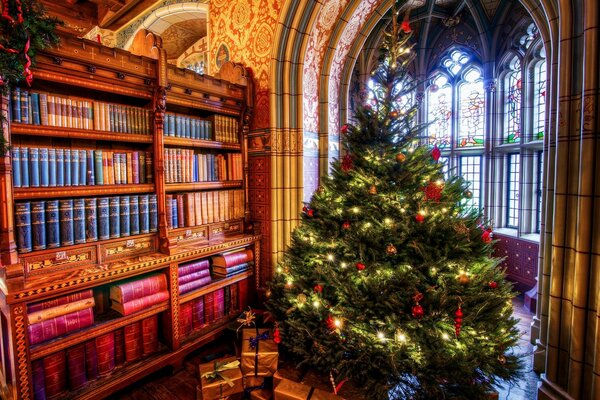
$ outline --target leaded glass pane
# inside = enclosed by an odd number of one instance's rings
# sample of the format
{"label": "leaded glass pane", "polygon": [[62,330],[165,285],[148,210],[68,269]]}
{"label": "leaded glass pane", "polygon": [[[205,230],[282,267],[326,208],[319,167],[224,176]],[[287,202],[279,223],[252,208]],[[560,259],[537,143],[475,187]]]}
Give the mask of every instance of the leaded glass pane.
{"label": "leaded glass pane", "polygon": [[522,84],[521,75],[521,68],[519,60],[515,58],[515,59],[512,63],[512,71],[508,73],[505,82],[505,128],[504,143],[515,143],[519,141],[521,133],[520,129],[521,123]]}
{"label": "leaded glass pane", "polygon": [[462,177],[470,183],[469,190],[471,193],[471,198],[464,201],[468,205],[479,209],[481,202],[481,163],[481,156],[460,156],[460,173]]}
{"label": "leaded glass pane", "polygon": [[533,135],[534,139],[543,139],[544,135],[545,125],[546,101],[546,61],[542,60],[536,67],[535,82],[534,81],[535,89],[535,98],[534,119],[535,123]]}
{"label": "leaded glass pane", "polygon": [[484,138],[484,120],[485,110],[483,81],[480,77],[479,71],[473,69],[464,76],[467,82],[462,84],[459,88],[459,105],[460,109],[459,116],[459,127],[457,147],[472,147],[483,146]]}
{"label": "leaded glass pane", "polygon": [[429,145],[436,145],[440,148],[449,147],[451,142],[452,114],[452,86],[448,84],[439,87],[438,82],[444,82],[440,79],[436,79],[432,85],[428,88],[428,120],[429,124],[427,130]]}
{"label": "leaded glass pane", "polygon": [[508,171],[507,194],[507,220],[506,224],[508,227],[517,228],[519,223],[519,194],[520,172],[520,154],[516,153],[508,155]]}

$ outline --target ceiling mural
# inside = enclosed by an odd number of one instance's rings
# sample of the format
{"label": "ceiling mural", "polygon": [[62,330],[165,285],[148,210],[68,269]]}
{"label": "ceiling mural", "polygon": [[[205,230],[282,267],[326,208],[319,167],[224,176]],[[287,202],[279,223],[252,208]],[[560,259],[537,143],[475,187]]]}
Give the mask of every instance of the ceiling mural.
{"label": "ceiling mural", "polygon": [[168,60],[176,59],[201,38],[206,36],[206,19],[194,19],[174,24],[162,32],[163,46],[166,51]]}

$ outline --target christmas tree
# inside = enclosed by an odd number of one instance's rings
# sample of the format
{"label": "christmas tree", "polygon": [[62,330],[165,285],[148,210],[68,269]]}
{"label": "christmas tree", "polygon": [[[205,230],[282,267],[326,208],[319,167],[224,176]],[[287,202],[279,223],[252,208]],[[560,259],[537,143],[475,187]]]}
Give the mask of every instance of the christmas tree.
{"label": "christmas tree", "polygon": [[354,123],[342,127],[344,157],[333,164],[331,176],[326,178],[303,211],[301,225],[293,232],[291,244],[271,283],[267,306],[279,323],[281,343],[294,358],[328,375],[333,371],[337,381],[349,379],[364,387],[374,399],[404,398],[419,399],[482,399],[499,380],[514,381],[521,367],[520,359],[510,351],[520,337],[512,313],[512,286],[504,280],[504,273],[497,267],[499,260],[491,258],[492,238],[479,210],[471,207],[469,185],[460,177],[444,178],[438,149],[417,145],[423,128],[414,123],[417,105],[404,104],[416,88],[406,72],[412,57],[408,43],[410,27],[407,22],[400,24],[394,18],[382,48],[380,64],[372,74],[373,86],[371,100],[356,109]]}

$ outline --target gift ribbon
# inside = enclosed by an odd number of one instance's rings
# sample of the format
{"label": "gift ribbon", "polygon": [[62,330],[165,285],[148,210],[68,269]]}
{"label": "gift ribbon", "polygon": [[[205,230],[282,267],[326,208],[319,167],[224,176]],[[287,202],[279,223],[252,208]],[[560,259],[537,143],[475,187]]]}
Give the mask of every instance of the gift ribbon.
{"label": "gift ribbon", "polygon": [[201,378],[205,378],[212,381],[219,379],[224,380],[230,387],[234,387],[234,382],[229,378],[220,373],[227,370],[232,370],[238,368],[240,364],[238,360],[226,363],[220,363],[215,360],[214,367],[214,371],[206,372],[201,375]]}
{"label": "gift ribbon", "polygon": [[254,376],[257,377],[258,375],[258,367],[259,361],[258,357],[259,349],[259,344],[260,340],[268,340],[269,338],[269,333],[270,332],[266,331],[261,334],[256,336],[257,337],[251,337],[248,339],[250,344],[251,349],[256,349],[255,354],[255,360],[254,367],[255,371],[254,372]]}

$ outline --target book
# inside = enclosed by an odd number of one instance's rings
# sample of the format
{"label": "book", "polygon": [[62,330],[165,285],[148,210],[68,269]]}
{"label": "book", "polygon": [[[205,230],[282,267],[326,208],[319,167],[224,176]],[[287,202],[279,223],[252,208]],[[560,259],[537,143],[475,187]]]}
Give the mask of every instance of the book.
{"label": "book", "polygon": [[31,218],[32,246],[34,251],[38,250],[42,250],[46,249],[46,230],[45,207],[45,201],[31,201]]}
{"label": "book", "polygon": [[115,367],[115,343],[114,332],[110,332],[95,338],[97,358],[98,370],[98,374],[101,376],[107,374],[112,371]]}
{"label": "book", "polygon": [[119,238],[120,236],[120,197],[110,197],[109,202],[109,230],[110,238]]}
{"label": "book", "polygon": [[73,224],[74,240],[75,244],[86,243],[86,234],[85,211],[85,200],[81,198],[73,200]]}
{"label": "book", "polygon": [[115,301],[116,300],[111,301],[111,308],[119,313],[124,316],[130,315],[134,313],[148,308],[157,304],[159,304],[169,299],[169,292],[165,290],[143,297],[138,298],[122,303]]}
{"label": "book", "polygon": [[222,288],[221,288],[214,291],[213,294],[214,317],[215,320],[217,320],[224,317],[225,315],[224,289]]}
{"label": "book", "polygon": [[238,285],[239,284],[235,283],[229,286],[230,290],[230,303],[231,311],[234,312],[241,310],[239,306],[238,291]]}
{"label": "book", "polygon": [[115,366],[121,366],[125,361],[125,351],[124,332],[124,328],[120,328],[114,331],[115,351]]}
{"label": "book", "polygon": [[149,195],[139,195],[139,229],[140,233],[144,234],[150,232],[150,223],[149,202]]}
{"label": "book", "polygon": [[167,290],[167,286],[166,275],[162,273],[155,273],[143,277],[113,285],[110,288],[110,299],[120,303],[124,303],[160,292]]}
{"label": "book", "polygon": [[11,149],[11,157],[13,173],[13,188],[21,188],[21,149],[17,147]]}
{"label": "book", "polygon": [[45,400],[46,398],[45,386],[44,365],[42,359],[38,359],[31,362],[32,374],[32,378],[33,394],[34,400]]}
{"label": "book", "polygon": [[21,97],[20,88],[16,87],[12,89],[11,94],[11,101],[12,121],[15,122],[20,123],[21,121]]}
{"label": "book", "polygon": [[40,118],[40,121],[41,125],[48,125],[49,118],[48,117],[48,97],[47,93],[39,93]]}
{"label": "book", "polygon": [[86,237],[86,242],[98,241],[97,211],[97,198],[85,198],[85,215]]}
{"label": "book", "polygon": [[137,360],[141,358],[143,353],[142,336],[142,330],[141,321],[137,321],[132,324],[128,325],[124,327],[124,336],[125,358],[126,362],[132,362]]}
{"label": "book", "polygon": [[186,336],[192,331],[193,327],[193,305],[191,301],[180,305],[179,321],[180,335],[182,336]]}
{"label": "book", "polygon": [[88,175],[87,170],[88,172],[88,152],[85,150],[79,150],[79,186],[83,186],[87,185]]}
{"label": "book", "polygon": [[27,147],[20,147],[20,163],[21,169],[20,167],[21,179],[21,187],[30,187],[29,168],[29,152]]}
{"label": "book", "polygon": [[74,244],[74,228],[73,213],[74,203],[72,199],[60,199],[59,202],[59,216],[60,222],[59,226],[60,230],[60,242],[61,246],[68,246]]}
{"label": "book", "polygon": [[109,222],[110,218],[109,213],[109,197],[102,197],[97,199],[97,226],[98,240],[106,240],[110,238],[110,231]]}
{"label": "book", "polygon": [[48,319],[28,326],[30,345],[34,345],[74,331],[82,329],[93,325],[94,321],[94,316],[91,307],[78,311]]}
{"label": "book", "polygon": [[220,278],[232,276],[246,271],[250,269],[253,263],[242,263],[237,265],[229,267],[213,267],[213,275]]}
{"label": "book", "polygon": [[158,216],[157,195],[152,193],[149,197],[149,205],[150,227],[150,232],[156,232],[158,229]]}
{"label": "book", "polygon": [[204,296],[204,309],[205,323],[209,324],[215,320],[214,307],[214,292],[211,292],[205,295]]}
{"label": "book", "polygon": [[48,150],[48,169],[49,179],[48,183],[51,188],[57,186],[57,149],[52,148]]}
{"label": "book", "polygon": [[21,108],[21,123],[28,124],[31,122],[29,110],[30,103],[29,98],[29,92],[25,90],[21,90],[21,102],[20,100]]}
{"label": "book", "polygon": [[244,250],[225,253],[221,255],[215,256],[212,257],[212,265],[219,267],[226,267],[236,265],[253,260],[253,251],[250,249],[246,249]]}
{"label": "book", "polygon": [[226,286],[223,288],[224,292],[224,315],[228,315],[232,312],[231,305],[231,301],[230,286]]}
{"label": "book", "polygon": [[197,329],[203,327],[205,323],[204,322],[204,301],[202,296],[192,300],[192,321],[193,329]]}
{"label": "book", "polygon": [[31,217],[31,202],[20,202],[15,204],[15,221],[17,238],[17,250],[21,253],[32,252],[32,240]]}
{"label": "book", "polygon": [[130,236],[130,200],[129,196],[120,196],[120,237]]}
{"label": "book", "polygon": [[177,227],[173,225],[173,210],[172,206],[173,202],[173,195],[169,194],[166,194],[165,197],[166,210],[165,211],[167,222],[167,227],[171,229],[171,228],[175,228]]}
{"label": "book", "polygon": [[156,314],[152,316],[142,320],[142,343],[143,355],[148,355],[158,351],[158,315]]}
{"label": "book", "polygon": [[246,309],[249,303],[249,299],[250,281],[249,279],[245,279],[238,282],[238,296],[239,306],[241,310]]}
{"label": "book", "polygon": [[88,381],[95,380],[98,376],[98,364],[96,347],[96,343],[94,339],[84,342],[85,349],[86,363],[86,374]]}
{"label": "book", "polygon": [[45,310],[75,302],[93,297],[93,293],[92,289],[89,289],[73,293],[59,297],[43,301],[36,303],[27,304],[27,312],[28,314],[43,310]]}
{"label": "book", "polygon": [[39,148],[39,168],[40,180],[39,184],[43,187],[49,187],[49,148]]}
{"label": "book", "polygon": [[82,386],[87,382],[86,369],[85,346],[83,343],[75,346],[71,347],[66,350],[68,378],[68,386],[70,390],[75,390]]}
{"label": "book", "polygon": [[136,195],[131,195],[130,198],[130,235],[136,235],[140,233],[140,218],[139,201],[139,197]]}
{"label": "book", "polygon": [[179,290],[180,294],[182,294],[187,293],[211,283],[212,279],[210,276],[206,276],[206,277],[196,280],[183,284],[179,285]]}
{"label": "book", "polygon": [[187,275],[200,271],[209,269],[209,259],[203,259],[201,260],[195,261],[179,265],[178,269],[179,277]]}
{"label": "book", "polygon": [[63,167],[64,173],[64,186],[71,186],[72,184],[72,176],[71,172],[72,168],[72,158],[70,149],[64,149],[63,154],[64,152],[64,157],[63,161],[64,169]]}
{"label": "book", "polygon": [[180,286],[184,284],[210,276],[210,272],[208,268],[203,270],[199,271],[189,274],[181,276],[179,276],[178,281],[178,283]]}
{"label": "book", "polygon": [[40,187],[40,179],[39,156],[39,148],[29,148],[29,183],[30,187]]}
{"label": "book", "polygon": [[46,397],[49,398],[57,395],[63,392],[67,389],[67,368],[66,353],[64,350],[52,354],[43,358],[44,382]]}
{"label": "book", "polygon": [[79,166],[79,151],[75,149],[71,149],[73,150],[70,150],[71,159],[70,172],[70,185],[74,186],[78,186],[80,181],[79,178],[80,167]]}
{"label": "book", "polygon": [[[29,324],[32,324],[40,322],[60,316],[68,314],[81,310],[94,307],[95,303],[94,297],[88,297],[57,305],[53,307],[40,309],[36,311],[28,311],[27,317]],[[28,307],[29,309],[33,307]]]}

